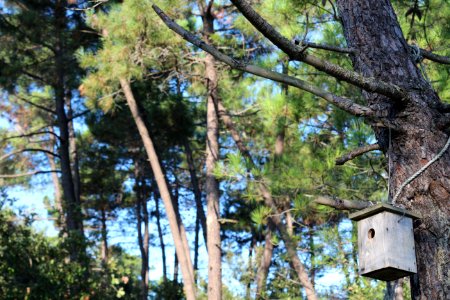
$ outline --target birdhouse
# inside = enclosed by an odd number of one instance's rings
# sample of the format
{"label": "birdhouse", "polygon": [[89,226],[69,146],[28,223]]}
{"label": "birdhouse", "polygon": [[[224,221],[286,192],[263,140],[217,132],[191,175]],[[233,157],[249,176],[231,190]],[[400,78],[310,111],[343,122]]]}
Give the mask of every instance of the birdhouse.
{"label": "birdhouse", "polygon": [[395,280],[413,274],[417,272],[415,249],[413,230],[413,219],[420,219],[420,216],[389,204],[381,203],[357,212],[350,215],[350,219],[357,222],[358,236],[359,270],[361,275],[372,278],[387,281]]}

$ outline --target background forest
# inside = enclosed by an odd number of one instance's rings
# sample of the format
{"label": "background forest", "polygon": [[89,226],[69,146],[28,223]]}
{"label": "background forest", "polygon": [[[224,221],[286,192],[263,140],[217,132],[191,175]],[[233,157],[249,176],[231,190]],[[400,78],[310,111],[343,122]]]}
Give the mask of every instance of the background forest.
{"label": "background forest", "polygon": [[[0,0],[0,299],[382,299],[410,299],[409,279],[386,283],[359,277],[357,267],[356,228],[348,218],[348,211],[388,200],[389,173],[386,159],[367,120],[355,116],[306,91],[235,70],[188,43],[165,26],[152,7],[154,2],[180,26],[227,54],[251,64],[299,78],[330,93],[348,96],[357,103],[365,103],[361,89],[344,81],[340,81],[304,63],[292,60],[255,30],[230,1],[144,0]],[[309,44],[308,52],[348,69],[353,69],[348,53],[333,50],[347,47],[334,1],[268,0],[248,2],[282,34],[298,44]],[[407,43],[448,56],[450,4],[444,0],[406,1],[391,1]],[[443,101],[450,99],[449,66],[420,59],[416,64]],[[359,154],[349,152],[362,148]]]}

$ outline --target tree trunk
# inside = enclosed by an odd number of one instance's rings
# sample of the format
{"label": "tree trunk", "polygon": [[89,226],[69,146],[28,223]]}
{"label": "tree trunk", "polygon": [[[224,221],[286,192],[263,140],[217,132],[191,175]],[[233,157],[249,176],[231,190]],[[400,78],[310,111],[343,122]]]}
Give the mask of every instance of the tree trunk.
{"label": "tree trunk", "polygon": [[184,145],[186,157],[187,162],[191,180],[192,187],[194,191],[194,193],[197,209],[197,217],[198,217],[202,227],[203,236],[206,244],[207,244],[207,232],[206,219],[202,201],[202,195],[196,172],[195,167],[192,151],[190,147],[189,142],[186,137],[184,141]]}
{"label": "tree trunk", "polygon": [[[146,200],[146,195],[144,191],[145,186],[145,181],[143,177],[143,170],[138,158],[136,158],[135,163],[135,171],[134,169],[135,177],[136,208],[137,228],[138,242],[141,254],[141,295],[142,299],[147,299],[148,295],[149,267],[149,237],[148,218],[148,214]],[[144,225],[144,232],[142,232],[142,225]]]}
{"label": "tree trunk", "polygon": [[268,219],[267,230],[265,234],[265,243],[259,267],[258,267],[256,279],[257,285],[256,295],[256,299],[263,299],[265,295],[266,286],[266,282],[273,255],[273,250],[274,246],[272,242],[272,235],[275,231],[275,227],[271,219]]}
{"label": "tree trunk", "polygon": [[167,268],[166,257],[165,248],[164,237],[161,224],[160,210],[159,207],[159,195],[155,186],[154,185],[154,181],[152,180],[153,197],[155,202],[155,213],[157,224],[158,235],[160,242],[163,272],[163,280],[166,281],[167,279]]}
{"label": "tree trunk", "polygon": [[255,247],[257,243],[256,234],[252,229],[252,236],[250,244],[249,251],[247,267],[247,271],[249,275],[247,279],[246,290],[246,294],[245,299],[250,299],[251,293],[251,286],[254,269],[253,262],[253,255],[255,248]]}
{"label": "tree trunk", "polygon": [[81,183],[79,169],[79,161],[76,141],[76,137],[73,120],[73,115],[72,102],[69,94],[66,97],[67,116],[68,118],[69,144],[69,149],[71,164],[74,189],[75,195],[77,202],[81,204],[80,196],[81,194]]}
{"label": "tree trunk", "polygon": [[[55,92],[55,106],[57,118],[57,125],[59,129],[59,150],[61,170],[61,177],[63,193],[66,226],[69,242],[69,251],[71,261],[78,262],[86,266],[86,259],[85,241],[81,208],[75,193],[74,183],[69,150],[70,146],[70,138],[68,125],[69,121],[66,114],[65,105],[65,77],[64,46],[62,33],[66,26],[66,10],[62,2],[55,6],[55,20],[57,41],[55,48],[56,81],[53,87]],[[78,294],[78,288],[74,287],[73,292]]]}
{"label": "tree trunk", "polygon": [[[52,182],[54,190],[55,201],[54,205],[58,213],[58,216],[56,222],[57,226],[64,232],[66,230],[65,225],[65,219],[63,207],[63,200],[60,182],[58,175],[54,172],[51,173]],[[56,137],[54,136],[54,132],[53,127],[49,127],[49,131],[52,133],[49,135],[50,143],[50,147],[49,151],[53,151],[56,144]],[[56,170],[57,168],[54,156],[47,153],[46,155],[48,159],[51,170]]]}
{"label": "tree trunk", "polygon": [[[373,126],[378,142],[382,150],[389,155],[391,177],[389,183],[392,197],[406,180],[439,153],[446,143],[448,136],[442,121],[445,117],[440,100],[430,84],[424,79],[411,54],[411,50],[405,40],[392,7],[388,0],[370,0],[350,1],[338,0],[337,3],[348,47],[355,49],[357,54],[351,56],[354,69],[364,75],[369,76],[398,85],[409,93],[409,99],[392,99],[372,93],[364,92],[364,96],[370,107],[386,114],[385,121],[391,124],[391,132],[385,128]],[[418,270],[418,280],[411,280],[412,299],[446,299],[450,298],[448,258],[450,254],[450,236],[447,231],[450,226],[450,165],[450,151],[446,151],[441,158],[404,189],[394,203],[422,215],[422,219],[415,223],[415,235]]]}
{"label": "tree trunk", "polygon": [[180,224],[178,224],[177,216],[174,209],[169,189],[162,170],[152,141],[148,130],[140,113],[129,83],[126,79],[121,78],[120,83],[125,95],[129,107],[143,142],[159,191],[164,204],[172,235],[177,256],[181,267],[184,283],[185,294],[188,300],[194,300],[196,297],[196,290],[193,275],[193,269],[192,264],[189,264],[190,261],[186,255],[185,249],[182,240],[180,229]]}
{"label": "tree trunk", "polygon": [[103,289],[106,289],[107,287],[108,282],[109,278],[108,261],[108,249],[107,228],[106,222],[107,218],[106,211],[105,207],[101,207],[101,220],[100,218],[101,225],[101,260],[102,274],[103,272],[101,283]]}
{"label": "tree trunk", "polygon": [[135,206],[136,220],[138,243],[140,251],[141,257],[141,298],[144,299],[145,291],[147,288],[145,281],[146,273],[148,266],[148,257],[145,250],[142,232],[142,225],[143,221],[142,214],[141,209],[142,211],[142,190],[140,186],[140,168],[139,163],[137,158],[134,163],[135,165],[134,173],[135,179],[135,197],[136,201]]}
{"label": "tree trunk", "polygon": [[[205,63],[205,76],[207,91],[207,128],[206,151],[206,179],[205,186],[207,205],[207,238],[208,260],[208,299],[215,299],[220,300],[222,296],[221,261],[221,248],[220,225],[218,220],[220,215],[219,194],[219,185],[214,173],[215,165],[219,158],[219,123],[217,111],[218,91],[218,82],[215,58],[210,54],[206,54]],[[203,33],[206,43],[211,43],[210,37],[214,32],[214,17],[212,13],[212,0],[209,5],[205,7],[201,0],[199,2],[203,24]]]}

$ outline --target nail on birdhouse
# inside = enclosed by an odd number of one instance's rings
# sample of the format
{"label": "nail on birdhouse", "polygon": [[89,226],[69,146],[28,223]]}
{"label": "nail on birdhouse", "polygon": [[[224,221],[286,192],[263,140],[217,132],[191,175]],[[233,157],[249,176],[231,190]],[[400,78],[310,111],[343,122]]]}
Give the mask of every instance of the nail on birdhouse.
{"label": "nail on birdhouse", "polygon": [[349,215],[350,219],[357,222],[358,236],[359,271],[361,275],[379,280],[390,281],[394,280],[417,273],[416,256],[415,251],[413,229],[413,219],[420,219],[419,215],[385,203],[381,203]]}

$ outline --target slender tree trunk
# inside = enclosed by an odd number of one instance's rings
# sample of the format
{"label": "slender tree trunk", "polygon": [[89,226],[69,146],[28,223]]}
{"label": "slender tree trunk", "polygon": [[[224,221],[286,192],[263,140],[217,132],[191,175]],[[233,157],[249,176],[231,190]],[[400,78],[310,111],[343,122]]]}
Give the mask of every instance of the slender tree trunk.
{"label": "slender tree trunk", "polygon": [[[443,148],[449,136],[445,121],[446,116],[438,96],[432,87],[422,75],[415,63],[411,48],[407,45],[390,2],[386,0],[366,0],[352,1],[336,0],[348,46],[356,50],[355,55],[351,55],[354,69],[365,76],[369,76],[398,85],[409,93],[408,99],[393,99],[367,92],[363,93],[370,107],[386,113],[385,119],[392,124],[391,132],[385,128],[373,126],[378,142],[383,152],[388,153],[391,167],[390,190],[392,195],[396,194],[402,184],[425,164],[433,159]],[[411,281],[412,299],[450,299],[448,258],[450,254],[450,236],[447,231],[450,226],[450,151],[446,151],[441,158],[416,179],[406,186],[394,203],[422,215],[422,219],[415,223],[415,243],[418,271],[418,276]]]}
{"label": "slender tree trunk", "polygon": [[174,256],[174,267],[173,276],[173,280],[175,283],[178,282],[179,266],[178,258],[176,254]]}
{"label": "slender tree trunk", "polygon": [[108,248],[107,227],[106,221],[107,219],[106,211],[105,207],[101,207],[101,215],[100,219],[101,225],[101,260],[102,274],[101,285],[104,290],[105,288],[106,290],[109,279],[108,257]]}
{"label": "slender tree trunk", "polygon": [[[60,182],[57,173],[53,172],[51,174],[52,182],[54,190],[54,195],[55,207],[58,213],[57,226],[65,231],[64,225],[65,223],[65,219],[63,207],[63,200]],[[50,127],[49,130],[52,133],[49,135],[50,143],[50,151],[54,150],[56,143],[56,139],[54,133],[53,127]],[[47,154],[46,155],[48,159],[51,170],[56,170],[57,168],[55,160],[53,155]]]}
{"label": "slender tree trunk", "polygon": [[160,210],[159,207],[159,195],[153,181],[152,182],[153,196],[155,203],[155,213],[157,224],[158,236],[160,241],[161,255],[162,259],[163,275],[163,280],[166,281],[167,279],[167,268],[166,257],[165,248],[164,237],[161,224]]}
{"label": "slender tree trunk", "polygon": [[251,286],[254,269],[253,262],[253,254],[257,243],[256,234],[252,229],[252,236],[249,249],[248,262],[247,267],[247,271],[249,275],[248,277],[248,281],[246,287],[246,295],[245,299],[250,299],[251,293]]}
{"label": "slender tree trunk", "polygon": [[257,284],[256,297],[258,299],[262,299],[265,297],[266,283],[267,278],[272,259],[274,246],[272,242],[272,237],[273,233],[276,229],[271,219],[268,220],[267,230],[265,234],[265,243],[260,263],[258,269],[256,279]]}
{"label": "slender tree trunk", "polygon": [[134,120],[141,136],[156,181],[165,207],[167,216],[172,234],[176,252],[181,267],[184,283],[185,294],[188,300],[194,300],[196,297],[196,289],[193,275],[193,268],[186,254],[184,245],[183,244],[180,229],[180,224],[178,224],[177,216],[173,205],[168,186],[163,173],[152,141],[148,130],[140,113],[129,83],[126,79],[121,78],[120,83],[125,95],[126,99]]}
{"label": "slender tree trunk", "polygon": [[[149,266],[148,245],[148,214],[147,217],[147,225],[146,222],[145,213],[144,209],[145,195],[143,191],[142,168],[138,158],[136,158],[134,163],[135,167],[134,172],[135,178],[136,210],[137,228],[138,242],[141,255],[141,299],[147,299],[148,289],[148,270]],[[144,234],[142,231],[142,225],[144,225]]]}
{"label": "slender tree trunk", "polygon": [[[309,228],[309,232],[308,236],[309,240],[309,249],[311,254],[310,261],[311,266],[310,271],[310,275],[311,283],[314,287],[315,285],[316,271],[316,255],[314,239],[314,226],[312,223]],[[348,266],[349,265],[345,266],[348,267]]]}
{"label": "slender tree trunk", "polygon": [[197,209],[197,216],[201,224],[203,233],[203,237],[205,241],[205,244],[207,244],[207,230],[205,213],[203,207],[202,199],[202,195],[196,172],[195,167],[192,151],[189,144],[189,142],[186,138],[184,141],[184,147],[190,175],[192,187],[194,191],[194,193]]}
{"label": "slender tree trunk", "polygon": [[67,95],[65,100],[67,109],[68,126],[69,136],[69,149],[71,164],[72,173],[75,196],[77,199],[77,203],[81,203],[80,199],[81,191],[81,183],[79,169],[79,161],[76,140],[76,135],[74,127],[73,119],[73,115],[72,102],[70,96],[71,95]]}
{"label": "slender tree trunk", "polygon": [[[207,205],[207,238],[208,260],[208,299],[213,300],[215,299],[220,300],[222,296],[221,249],[220,224],[218,220],[220,216],[219,193],[219,184],[214,174],[215,165],[219,158],[219,121],[216,108],[218,99],[218,81],[215,58],[208,52],[205,59],[205,78],[207,86],[207,128],[206,151],[206,179],[205,186]],[[212,13],[212,0],[207,6],[200,0],[199,5],[201,12],[203,24],[203,33],[206,43],[211,43],[210,37],[214,32],[214,16]]]}
{"label": "slender tree trunk", "polygon": [[188,265],[189,265],[193,268],[189,269],[191,270],[191,275],[195,282],[195,275],[189,249],[190,249],[188,240],[187,239],[187,232],[186,232],[184,224],[183,224],[179,210],[179,183],[177,175],[174,173],[172,174],[175,179],[175,183],[174,192],[172,197],[178,224],[179,224],[179,229],[182,240],[183,247],[188,261]]}
{"label": "slender tree trunk", "polygon": [[[194,271],[197,272],[198,270],[198,264],[199,246],[199,238],[200,222],[200,218],[198,214],[199,213],[197,209],[196,216],[195,229],[194,248]],[[196,276],[195,280],[197,281],[198,277]]]}

